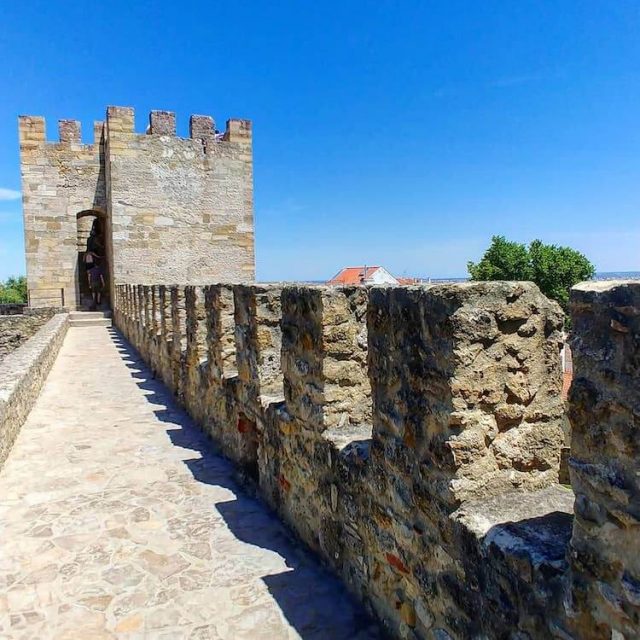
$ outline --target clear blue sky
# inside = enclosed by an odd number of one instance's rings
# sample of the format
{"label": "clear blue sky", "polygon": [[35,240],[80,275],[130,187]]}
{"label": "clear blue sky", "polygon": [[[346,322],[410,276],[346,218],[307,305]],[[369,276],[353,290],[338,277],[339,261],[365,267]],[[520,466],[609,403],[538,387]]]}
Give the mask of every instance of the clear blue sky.
{"label": "clear blue sky", "polygon": [[176,110],[179,130],[186,134],[189,113],[211,113],[221,125],[229,117],[247,117],[254,121],[255,197],[258,278],[263,279],[323,279],[347,264],[382,264],[398,275],[463,276],[467,259],[478,259],[493,233],[528,242],[535,238],[576,247],[586,253],[600,270],[640,270],[640,6],[637,1],[548,0],[456,1],[197,2],[160,0],[150,3],[114,0],[105,3],[32,1],[3,3],[0,41],[0,277],[24,271],[21,203],[11,193],[20,189],[16,116],[20,114],[45,115],[50,139],[55,138],[57,118],[80,118],[86,140],[108,104],[136,107],[138,131],[144,130],[149,109]]}

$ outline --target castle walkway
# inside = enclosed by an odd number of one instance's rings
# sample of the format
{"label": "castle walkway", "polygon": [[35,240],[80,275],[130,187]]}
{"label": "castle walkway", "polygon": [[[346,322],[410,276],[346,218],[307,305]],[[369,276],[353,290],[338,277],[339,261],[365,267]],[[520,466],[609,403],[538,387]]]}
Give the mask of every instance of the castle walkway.
{"label": "castle walkway", "polygon": [[145,365],[115,331],[102,327],[70,328],[45,386],[0,475],[0,637],[48,639],[182,639],[343,639],[376,637],[375,630],[341,585],[291,539],[283,525],[258,501],[244,493],[232,479],[232,465],[214,453],[209,441],[198,431],[161,383],[152,379]]}

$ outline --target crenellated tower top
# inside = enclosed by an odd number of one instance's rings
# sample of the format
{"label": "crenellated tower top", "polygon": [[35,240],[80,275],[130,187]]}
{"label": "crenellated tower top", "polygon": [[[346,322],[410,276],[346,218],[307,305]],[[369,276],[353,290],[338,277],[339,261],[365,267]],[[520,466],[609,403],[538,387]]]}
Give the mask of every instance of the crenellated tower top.
{"label": "crenellated tower top", "polygon": [[[177,137],[175,112],[162,110],[152,110],[149,114],[149,123],[144,134],[137,134],[135,130],[135,110],[130,107],[108,106],[105,121],[95,121],[93,126],[94,136],[93,145],[101,145],[104,141],[104,131],[106,123],[110,135],[151,135]],[[58,141],[48,141],[46,135],[46,125],[45,118],[41,116],[21,115],[19,119],[19,131],[20,145],[22,149],[36,148],[44,144],[73,145],[83,145],[81,133],[81,124],[79,120],[64,119],[58,120]],[[189,138],[206,142],[230,142],[250,145],[252,137],[252,124],[250,120],[242,119],[227,119],[224,133],[216,131],[214,118],[207,115],[191,115],[189,119]]]}

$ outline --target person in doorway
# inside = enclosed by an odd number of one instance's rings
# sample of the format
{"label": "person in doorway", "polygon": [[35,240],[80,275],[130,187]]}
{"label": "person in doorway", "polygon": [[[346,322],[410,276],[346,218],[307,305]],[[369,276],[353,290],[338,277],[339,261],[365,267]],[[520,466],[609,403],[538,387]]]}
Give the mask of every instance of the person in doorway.
{"label": "person in doorway", "polygon": [[[96,218],[93,222],[89,236],[87,240],[86,250],[83,257],[83,261],[91,294],[93,299],[92,308],[94,308],[102,302],[102,289],[104,286],[104,272],[102,268],[104,255],[104,245],[102,239],[102,227],[100,219]],[[97,269],[93,278],[92,274],[93,269]],[[102,286],[99,285],[102,281]]]}
{"label": "person in doorway", "polygon": [[84,264],[87,274],[87,278],[89,273],[92,268],[98,264],[99,256],[91,251],[86,251],[83,257]]}
{"label": "person in doorway", "polygon": [[92,296],[93,303],[92,304],[91,310],[94,311],[102,305],[102,294],[105,287],[105,281],[102,267],[96,263],[88,272],[89,284]]}
{"label": "person in doorway", "polygon": [[102,239],[102,230],[100,220],[96,218],[93,223],[87,242],[86,251],[84,257],[84,262],[88,273],[94,266],[101,264],[104,256],[104,245]]}
{"label": "person in doorway", "polygon": [[87,252],[90,252],[99,256],[103,254],[104,246],[102,238],[102,227],[100,219],[96,218],[93,222],[88,240],[87,241]]}

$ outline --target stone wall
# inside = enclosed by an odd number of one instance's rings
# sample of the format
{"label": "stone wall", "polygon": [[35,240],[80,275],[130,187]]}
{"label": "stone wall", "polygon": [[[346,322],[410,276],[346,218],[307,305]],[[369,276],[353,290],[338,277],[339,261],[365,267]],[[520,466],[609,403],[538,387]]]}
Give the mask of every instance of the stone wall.
{"label": "stone wall", "polygon": [[0,316],[17,315],[23,314],[26,307],[27,307],[26,303],[2,303],[0,306]]}
{"label": "stone wall", "polygon": [[216,136],[212,119],[204,116],[192,116],[190,126],[191,138],[177,138],[175,113],[152,111],[148,134],[136,134],[132,109],[110,107],[107,112],[107,180],[109,191],[109,219],[111,224],[113,277],[115,283],[153,282],[158,284],[185,283],[199,284],[223,279],[240,282],[253,281],[255,276],[253,226],[252,139],[250,121],[230,119],[224,136]]}
{"label": "stone wall", "polygon": [[106,213],[106,188],[104,167],[103,122],[96,122],[94,128],[94,143],[82,144],[80,122],[62,119],[59,123],[59,143],[47,142],[44,117],[20,116],[19,121],[20,151],[25,235],[25,248],[30,307],[75,307],[78,293],[77,214],[89,210],[102,214]]}
{"label": "stone wall", "polygon": [[52,316],[52,311],[48,313],[30,315],[12,315],[0,316],[0,361],[23,344],[37,332]]}
{"label": "stone wall", "polygon": [[[567,551],[585,544],[572,524],[574,493],[558,484],[564,420],[560,355],[562,312],[530,283],[472,283],[400,288],[349,288],[210,285],[203,287],[122,286],[117,288],[115,322],[190,412],[305,543],[315,549],[396,638],[562,638],[633,638],[632,627],[614,623],[610,611],[594,622],[589,610],[596,593],[606,593],[613,574],[606,560],[615,557],[620,584],[613,592],[623,608],[633,608],[637,575],[631,561],[592,545],[584,553],[590,564]],[[626,518],[617,528],[632,527],[634,492],[618,495],[617,514]],[[637,376],[638,358],[629,350],[620,370]],[[638,544],[626,536],[625,553]],[[626,316],[640,308],[630,300]],[[625,614],[637,625],[637,611]],[[598,506],[600,494],[589,498]]]}
{"label": "stone wall", "polygon": [[619,638],[640,638],[640,283],[593,282],[574,287],[571,298],[574,336],[572,343],[574,378],[569,398],[572,433],[570,465],[571,482],[576,495],[574,527],[571,548],[573,578],[572,605],[577,617],[585,618],[584,625],[599,629],[603,637]]}
{"label": "stone wall", "polygon": [[47,142],[43,117],[20,116],[19,128],[29,303],[31,307],[81,307],[84,302],[80,283],[85,277],[78,253],[84,250],[89,227],[94,215],[100,218],[105,232],[106,262],[110,285],[151,281],[163,284],[178,282],[197,284],[222,279],[237,282],[251,282],[255,279],[251,123],[246,120],[228,120],[224,134],[218,134],[211,116],[190,116],[190,138],[178,138],[174,113],[161,111],[151,111],[147,133],[135,133],[133,108],[108,107],[105,122],[94,123],[94,144],[82,144],[79,121],[65,120],[59,121],[59,143]]}
{"label": "stone wall", "polygon": [[6,459],[18,433],[37,397],[62,344],[68,326],[66,314],[57,314],[47,321],[43,327],[21,346],[0,362],[0,468]]}

